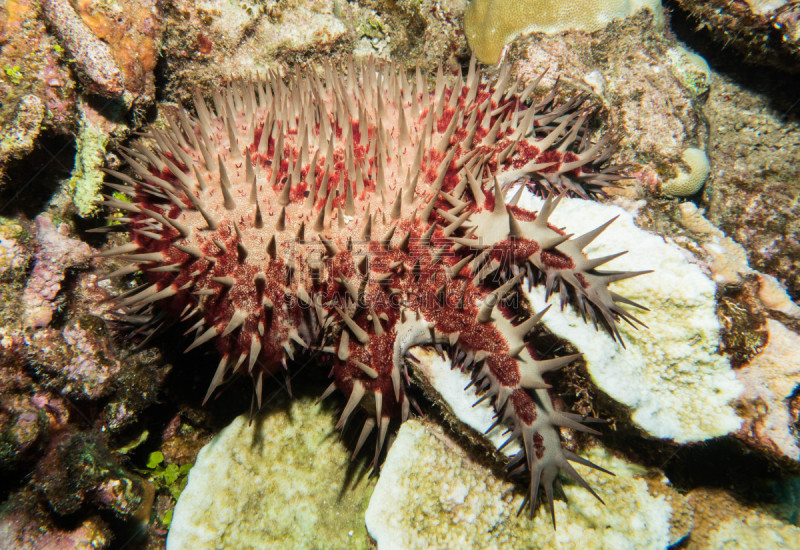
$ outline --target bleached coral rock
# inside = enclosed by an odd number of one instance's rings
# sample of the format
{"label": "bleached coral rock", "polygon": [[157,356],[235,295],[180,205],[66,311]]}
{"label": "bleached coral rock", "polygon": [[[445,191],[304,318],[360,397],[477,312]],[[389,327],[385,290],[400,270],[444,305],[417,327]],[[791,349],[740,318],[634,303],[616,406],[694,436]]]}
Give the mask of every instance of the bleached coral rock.
{"label": "bleached coral rock", "polygon": [[753,438],[759,446],[796,460],[800,459],[800,440],[792,426],[794,421],[789,406],[789,400],[800,386],[800,335],[791,331],[783,324],[773,319],[767,319],[767,328],[769,332],[768,345],[747,365],[738,371],[737,375],[746,388],[741,400],[748,420],[742,431],[746,438]]}
{"label": "bleached coral rock", "polygon": [[402,426],[385,462],[366,514],[367,530],[377,542],[379,550],[443,548],[470,548],[493,549],[518,548],[665,548],[674,541],[670,535],[670,519],[682,503],[682,497],[669,487],[664,477],[647,478],[647,472],[598,448],[588,451],[585,455],[588,459],[614,471],[615,477],[581,467],[581,473],[605,500],[606,506],[600,505],[592,495],[571,483],[563,485],[570,505],[560,499],[555,503],[558,528],[554,530],[545,506],[538,507],[531,521],[526,513],[515,515],[522,501],[522,494],[512,485],[466,454],[462,447],[437,427],[410,420]]}

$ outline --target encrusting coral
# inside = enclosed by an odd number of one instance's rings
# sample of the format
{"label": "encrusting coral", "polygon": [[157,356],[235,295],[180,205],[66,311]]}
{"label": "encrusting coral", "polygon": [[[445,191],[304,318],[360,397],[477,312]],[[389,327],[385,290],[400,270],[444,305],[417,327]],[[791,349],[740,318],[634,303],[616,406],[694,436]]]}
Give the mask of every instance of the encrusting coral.
{"label": "encrusting coral", "polygon": [[[255,382],[254,403],[260,406],[264,379],[291,368],[292,359],[312,350],[331,360],[333,381],[323,398],[338,390],[348,398],[337,427],[342,429],[362,410],[367,414],[355,447],[356,454],[375,431],[374,467],[378,464],[392,421],[408,419],[413,404],[407,394],[409,350],[415,346],[435,346],[448,352],[453,366],[471,374],[479,399],[493,402],[498,421],[523,448],[508,463],[510,473],[528,478],[532,505],[542,484],[552,511],[553,488],[560,470],[591,491],[568,461],[594,465],[560,446],[559,426],[596,433],[580,422],[593,420],[555,409],[544,377],[579,357],[575,355],[552,357],[537,341],[534,331],[545,311],[532,315],[521,302],[521,284],[539,285],[619,340],[617,322],[638,322],[621,304],[642,307],[610,290],[608,284],[640,273],[596,270],[619,254],[589,259],[581,252],[611,221],[577,238],[547,223],[562,194],[590,197],[621,178],[618,168],[607,164],[615,148],[608,133],[594,142],[586,126],[593,110],[583,95],[563,101],[557,89],[535,98],[536,81],[521,91],[506,66],[493,84],[482,83],[474,58],[466,75],[450,86],[439,69],[432,92],[419,70],[411,81],[392,65],[349,63],[344,75],[327,66],[319,73],[309,72],[286,83],[271,72],[265,82],[248,81],[214,91],[213,110],[196,94],[196,119],[183,111],[168,117],[169,127],[149,129],[152,148],[139,143],[122,153],[135,176],[109,171],[120,182],[108,184],[131,199],[106,198],[106,205],[126,212],[111,229],[128,228],[132,241],[101,253],[130,262],[112,274],[117,277],[143,270],[148,282],[119,296],[118,305],[145,335],[170,322],[186,321],[195,337],[188,350],[212,341],[222,357],[205,399],[234,373],[249,374]],[[506,197],[504,192],[520,179],[548,197],[538,214],[515,206],[520,196]]]}
{"label": "encrusting coral", "polygon": [[660,0],[607,0],[600,2],[593,0],[588,1],[538,0],[471,0],[465,11],[465,33],[473,50],[479,59],[485,63],[497,63],[506,44],[521,33],[536,31],[552,33],[572,29],[579,29],[591,31],[601,28],[613,20],[627,17],[644,7],[651,9],[656,17],[657,23],[662,21]]}

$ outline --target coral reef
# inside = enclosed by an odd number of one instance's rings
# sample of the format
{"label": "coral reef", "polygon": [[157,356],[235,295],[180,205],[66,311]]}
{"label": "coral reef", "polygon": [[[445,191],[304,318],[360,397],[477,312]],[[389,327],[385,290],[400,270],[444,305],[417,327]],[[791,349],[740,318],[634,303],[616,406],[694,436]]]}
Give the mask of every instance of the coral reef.
{"label": "coral reef", "polygon": [[[558,316],[545,316],[541,322],[555,333],[573,343],[584,356],[588,373],[601,390],[628,407],[633,422],[653,436],[683,442],[705,440],[738,430],[742,422],[734,410],[733,401],[743,392],[727,358],[719,354],[721,324],[717,317],[717,286],[696,263],[692,263],[681,248],[636,227],[632,214],[618,207],[567,200],[553,215],[554,224],[562,225],[568,222],[579,232],[590,229],[603,219],[618,216],[614,224],[586,250],[593,255],[606,255],[621,247],[630,253],[608,265],[612,269],[625,270],[634,265],[653,269],[657,275],[620,282],[617,288],[628,298],[649,304],[651,311],[641,316],[649,331],[634,330],[629,326],[620,326],[626,346],[622,348],[604,334],[586,330],[579,317],[567,311]],[[528,295],[535,310],[545,306],[546,295],[534,287]],[[531,209],[536,209],[535,198],[523,196],[522,204]]]}
{"label": "coral reef", "polygon": [[745,437],[754,439],[758,444],[779,455],[796,460],[800,460],[800,442],[791,429],[793,422],[790,400],[800,383],[800,366],[797,362],[800,352],[800,336],[788,329],[778,321],[768,319],[766,324],[768,333],[768,343],[763,351],[744,367],[737,372],[737,377],[745,387],[741,400],[749,420],[742,430]]}
{"label": "coral reef", "polygon": [[[164,51],[169,63],[173,67],[166,91],[171,96],[183,101],[196,89],[209,91],[223,81],[244,77],[258,71],[262,73],[274,68],[275,61],[321,59],[336,54],[349,40],[348,29],[342,20],[333,13],[334,2],[296,2],[282,7],[278,21],[259,9],[259,2],[247,1],[242,2],[203,2],[194,7],[180,5],[167,8],[164,39],[165,45]],[[351,10],[349,3],[339,2],[343,9]]]}
{"label": "coral reef", "polygon": [[701,56],[681,46],[677,46],[668,50],[667,57],[673,67],[673,72],[686,88],[688,88],[695,97],[700,97],[705,95],[709,92],[711,85],[711,70],[706,60]]}
{"label": "coral reef", "polygon": [[81,319],[73,319],[61,330],[47,328],[39,330],[26,338],[32,363],[54,373],[51,383],[60,385],[62,394],[97,399],[108,395],[122,367],[111,350],[105,336],[104,326],[98,319],[87,316]]}
{"label": "coral reef", "polygon": [[44,0],[43,5],[43,13],[55,31],[64,47],[75,60],[76,66],[84,84],[93,92],[106,97],[113,98],[122,96],[124,89],[123,75],[113,58],[110,47],[104,42],[96,37],[75,11],[68,0]]}
{"label": "coral reef", "polygon": [[272,3],[261,0],[245,0],[237,2],[210,2],[184,3],[165,6],[164,57],[170,68],[170,78],[165,84],[164,95],[185,104],[190,101],[192,91],[198,89],[207,97],[220,82],[273,70],[283,75],[291,74],[304,65],[340,60],[351,54],[357,58],[378,57],[416,64],[431,72],[448,56],[467,50],[460,23],[467,0],[400,0],[389,2],[347,2],[339,0],[300,0]]}
{"label": "coral reef", "polygon": [[772,74],[762,69],[749,69],[734,60],[732,64],[737,72],[717,76],[704,109],[715,138],[706,149],[713,162],[713,185],[705,187],[703,194],[709,220],[746,249],[750,267],[774,276],[786,286],[790,297],[797,301],[800,296],[800,169],[796,160],[800,155],[800,127],[793,106],[797,98],[794,85],[787,83],[777,87],[770,83]]}
{"label": "coral reef", "polygon": [[738,501],[720,489],[698,489],[688,494],[687,498],[695,509],[696,530],[691,539],[692,548],[728,548],[736,550],[758,547],[781,548],[792,548],[800,544],[800,527],[796,525],[796,502],[787,502],[782,505],[773,505],[766,509],[760,509]]}
{"label": "coral reef", "polygon": [[660,0],[612,0],[603,2],[583,1],[566,2],[557,0],[471,0],[465,12],[464,27],[470,46],[476,55],[483,63],[490,64],[498,62],[504,47],[519,34],[536,31],[548,33],[556,33],[570,29],[579,29],[593,31],[601,28],[613,20],[628,17],[643,8],[648,8],[653,12],[659,22],[663,22]]}
{"label": "coral reef", "polygon": [[93,214],[97,208],[97,203],[102,197],[100,196],[104,175],[101,169],[105,163],[105,151],[109,138],[107,133],[101,125],[96,123],[94,117],[90,115],[91,107],[84,106],[80,124],[79,134],[76,141],[77,150],[74,168],[70,180],[69,185],[73,192],[73,203],[79,215],[87,217]]}
{"label": "coral reef", "polygon": [[688,197],[697,193],[701,190],[707,179],[711,170],[710,163],[704,150],[696,148],[688,148],[681,154],[681,159],[685,165],[685,168],[680,169],[676,177],[664,181],[658,190],[663,193],[675,197]]}
{"label": "coral reef", "polygon": [[30,255],[25,245],[29,238],[23,227],[14,221],[4,218],[0,218],[0,275],[4,274],[8,271],[14,271],[26,268],[30,259]]}
{"label": "coral reef", "polygon": [[154,101],[154,72],[157,56],[157,46],[160,39],[160,25],[155,1],[122,2],[115,0],[81,0],[74,5],[67,0],[43,0],[43,14],[63,47],[70,55],[82,83],[93,93],[111,99],[120,99],[129,107],[136,101],[147,103]]}
{"label": "coral reef", "polygon": [[[0,141],[0,161],[3,165],[11,159],[18,159],[33,150],[35,142],[41,131],[46,111],[42,101],[35,95],[29,94],[22,97],[19,101],[11,116],[11,120],[5,121],[2,125],[4,130],[3,137]],[[0,167],[0,179],[4,173]]]}
{"label": "coral reef", "polygon": [[[147,123],[172,140],[200,124],[192,95],[205,96],[211,120],[226,109],[232,82],[282,81],[288,90],[312,73],[324,90],[327,64],[337,68],[346,89],[350,62],[378,57],[396,65],[414,90],[418,64],[425,89],[437,90],[437,67],[441,64],[444,95],[468,77],[469,48],[462,27],[467,0],[178,0],[174,2],[99,0],[57,2],[67,16],[53,17],[52,3],[41,0],[0,1],[0,434],[0,548],[157,548],[191,530],[196,547],[241,547],[235,536],[250,533],[281,548],[285,537],[345,548],[457,542],[461,545],[627,547],[796,546],[800,431],[797,344],[800,328],[798,131],[796,93],[797,2],[670,2],[666,30],[648,9],[596,29],[522,34],[502,49],[514,79],[524,87],[542,77],[513,120],[558,85],[548,111],[576,99],[575,110],[594,109],[572,144],[572,152],[609,134],[618,146],[610,159],[625,177],[595,203],[564,198],[549,218],[551,225],[577,235],[621,215],[584,250],[589,259],[629,250],[606,269],[654,269],[652,274],[614,283],[610,289],[651,309],[635,313],[648,329],[617,325],[626,348],[577,318],[572,300],[543,314],[531,336],[538,360],[585,354],[548,375],[547,406],[605,419],[599,438],[557,426],[563,449],[615,471],[617,478],[576,466],[607,505],[560,473],[554,483],[555,532],[546,505],[515,518],[531,488],[523,467],[510,476],[501,467],[525,451],[525,439],[511,439],[496,419],[495,399],[476,392],[472,361],[440,334],[408,350],[399,381],[413,419],[399,430],[393,416],[394,387],[377,399],[355,333],[334,308],[321,327],[314,306],[300,308],[299,336],[310,348],[292,342],[284,383],[262,374],[262,414],[234,422],[239,434],[264,433],[251,448],[226,427],[254,396],[249,377],[231,378],[202,405],[220,355],[208,345],[183,355],[182,327],[166,314],[162,331],[121,331],[114,296],[130,297],[148,279],[148,264],[129,277],[103,279],[131,260],[87,256],[131,240],[124,221],[137,213],[110,213],[106,235],[95,234],[100,167],[138,179],[118,152],[150,165],[141,147],[161,149],[160,141],[136,134]],[[368,268],[391,276],[390,284],[367,280],[363,295],[404,290],[415,263],[397,266],[412,206],[400,200],[401,218],[391,218],[397,191],[406,183],[407,153],[401,162],[386,154],[385,183],[396,187],[385,203],[371,204],[373,241],[380,243],[393,223],[399,228]],[[343,270],[349,230],[357,260],[364,254],[362,216],[349,217],[341,181],[325,220],[342,265],[331,260],[303,208],[290,193],[286,225],[305,221],[305,242],[279,249],[282,261],[306,253]],[[428,250],[409,240],[411,258],[438,257],[441,279],[425,296],[432,304],[424,319],[441,327],[439,308],[458,321],[458,293],[470,266],[452,280],[447,273],[469,249],[437,252],[443,241],[434,235]],[[233,477],[210,466],[182,493],[197,453],[219,433],[245,465],[267,457],[268,465]],[[537,315],[545,285],[511,291],[493,311],[489,334]],[[702,192],[680,198],[658,191],[687,168],[680,157],[688,147],[704,150],[712,168]],[[256,168],[266,241],[247,246],[246,265],[263,257],[281,209],[282,180],[267,190],[271,170]],[[346,286],[362,287],[357,264],[345,277],[321,270],[336,304],[368,335],[374,328]],[[99,50],[125,90],[110,99],[87,74],[99,68],[64,36],[76,32]],[[368,521],[373,541],[363,522],[375,452],[352,452],[377,445],[384,429],[386,457]],[[367,389],[338,435],[337,414],[350,400],[342,363]],[[209,510],[190,499],[205,484],[225,495],[212,513],[183,513],[172,522],[173,508]],[[512,213],[537,212],[542,203],[513,188],[501,189]],[[469,289],[471,315],[514,270]],[[308,99],[299,101],[283,138],[303,151],[301,121]],[[349,178],[345,123],[333,142],[336,172]],[[200,168],[217,192],[202,205],[218,219],[227,217],[217,178]],[[469,180],[464,193],[473,223],[493,228],[489,205],[472,206]],[[321,408],[312,404],[331,368],[340,387]],[[398,112],[389,93],[381,123],[389,136]],[[248,196],[233,195],[247,231],[253,216]],[[222,159],[236,190],[248,168]],[[370,195],[376,167],[354,161]],[[405,110],[409,141],[426,129]],[[290,181],[299,156],[291,154],[278,172]],[[522,141],[539,140],[564,118],[556,118]],[[300,261],[287,288],[310,281]],[[270,493],[300,487],[276,509]],[[216,126],[216,149],[228,146],[228,128]],[[504,67],[486,67],[484,82],[498,82]],[[337,357],[344,334],[353,350],[345,361]],[[292,310],[292,297],[277,293],[269,299]],[[533,176],[538,190],[550,183],[546,169]],[[488,129],[479,123],[477,143],[502,113],[491,113]],[[219,238],[236,266],[239,250]],[[310,166],[318,145],[311,139],[305,161]],[[482,193],[497,194],[486,171]],[[427,169],[416,187],[429,192],[429,174]],[[446,213],[454,208],[445,195],[436,206]],[[179,187],[166,171],[150,174]],[[394,324],[375,312],[386,334]],[[114,188],[112,201],[124,201],[124,189]],[[216,441],[202,456],[225,451]],[[429,219],[452,224],[434,209]],[[284,230],[275,246],[295,236]],[[296,401],[280,398],[286,385]],[[287,98],[280,119],[294,108]],[[348,226],[338,229],[339,207]],[[423,159],[432,170],[440,158]],[[312,179],[301,164],[300,180]]]}
{"label": "coral reef", "polygon": [[9,0],[0,7],[0,95],[3,99],[0,105],[0,183],[5,184],[7,171],[10,164],[23,158],[35,148],[41,135],[67,134],[74,124],[75,88],[57,43],[47,32],[44,24],[39,16],[40,4],[39,0]]}
{"label": "coral reef", "polygon": [[113,457],[102,439],[96,434],[64,434],[52,440],[44,458],[37,466],[37,481],[48,503],[57,514],[63,515],[74,514],[90,502],[101,509],[110,511],[118,517],[146,521],[149,517],[154,495],[152,486],[143,479],[120,465],[118,460]]}
{"label": "coral reef", "polygon": [[510,46],[506,57],[514,66],[513,72],[526,80],[536,78],[544,72],[543,83],[550,84],[557,80],[578,90],[594,92],[593,99],[606,108],[612,125],[620,136],[620,148],[615,162],[632,164],[628,174],[634,179],[620,182],[624,189],[612,191],[636,199],[643,197],[639,185],[656,190],[665,180],[675,177],[681,167],[680,156],[687,147],[708,143],[708,131],[701,108],[707,94],[698,96],[685,83],[684,70],[671,59],[676,45],[656,25],[650,12],[644,10],[623,21],[614,21],[604,29],[590,34],[574,31],[555,36],[540,35],[520,36]]}
{"label": "coral reef", "polygon": [[34,548],[53,550],[103,550],[109,547],[113,538],[112,532],[98,515],[87,518],[71,529],[57,525],[38,509],[30,497],[20,498],[20,495],[14,495],[0,507],[0,546],[8,550],[27,550]]}

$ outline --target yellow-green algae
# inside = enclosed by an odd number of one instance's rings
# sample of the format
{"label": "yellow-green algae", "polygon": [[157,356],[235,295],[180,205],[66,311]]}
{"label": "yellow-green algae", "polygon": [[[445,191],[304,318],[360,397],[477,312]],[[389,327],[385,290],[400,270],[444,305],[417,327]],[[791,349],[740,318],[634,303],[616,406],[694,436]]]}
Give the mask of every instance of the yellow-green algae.
{"label": "yellow-green algae", "polygon": [[664,22],[660,0],[472,0],[466,9],[464,22],[465,32],[470,45],[478,59],[485,64],[493,64],[498,62],[504,46],[520,33],[538,31],[552,33],[573,29],[592,31],[603,27],[612,20],[628,17],[645,6],[655,13],[657,24]]}
{"label": "yellow-green algae", "polygon": [[104,175],[101,169],[105,162],[105,151],[110,137],[101,125],[95,123],[84,113],[81,119],[81,125],[76,141],[77,152],[75,158],[75,163],[69,185],[73,198],[73,202],[79,215],[83,217],[88,217],[95,213],[99,202],[102,198],[101,193]]}
{"label": "yellow-green algae", "polygon": [[333,429],[337,414],[329,408],[317,405],[312,397],[298,397],[285,406],[272,407],[251,422],[246,414],[238,417],[202,449],[189,475],[189,480],[176,505],[167,542],[167,549],[217,550],[251,548],[268,549],[367,549],[370,542],[364,525],[364,513],[375,482],[367,478],[361,464],[350,462],[350,450]]}

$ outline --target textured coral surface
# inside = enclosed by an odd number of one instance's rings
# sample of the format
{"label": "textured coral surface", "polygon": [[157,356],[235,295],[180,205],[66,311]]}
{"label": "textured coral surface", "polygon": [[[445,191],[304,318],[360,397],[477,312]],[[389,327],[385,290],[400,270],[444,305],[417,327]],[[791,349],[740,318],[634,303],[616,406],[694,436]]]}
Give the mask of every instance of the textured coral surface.
{"label": "textured coral surface", "polygon": [[539,31],[553,33],[571,29],[580,29],[591,31],[601,28],[614,19],[621,19],[629,16],[645,6],[655,13],[658,21],[662,21],[660,0],[606,0],[602,2],[580,0],[568,2],[557,0],[472,0],[465,11],[465,31],[472,49],[481,61],[488,64],[497,63],[505,45],[522,32]]}
{"label": "textured coral surface", "polygon": [[405,355],[413,345],[436,345],[448,350],[456,366],[471,372],[481,398],[492,400],[498,419],[523,448],[509,464],[515,473],[530,472],[530,498],[535,498],[541,481],[552,501],[552,486],[559,469],[581,480],[566,460],[585,461],[560,447],[558,425],[587,431],[579,416],[554,409],[543,375],[571,362],[576,356],[551,357],[528,336],[542,317],[528,313],[518,296],[519,284],[541,285],[578,309],[586,320],[618,337],[616,323],[636,319],[619,304],[637,305],[609,290],[609,284],[637,273],[596,271],[617,254],[590,260],[580,252],[607,224],[576,238],[546,223],[558,200],[548,199],[538,214],[507,204],[503,189],[522,178],[539,191],[594,195],[619,178],[615,168],[604,166],[613,149],[608,134],[593,143],[585,125],[591,113],[582,95],[560,103],[556,92],[531,98],[536,82],[524,90],[510,84],[508,69],[491,85],[483,84],[473,62],[466,79],[447,86],[440,69],[432,92],[419,71],[411,83],[391,66],[348,66],[344,77],[327,67],[321,74],[309,73],[288,83],[271,76],[265,83],[250,81],[214,92],[213,110],[197,96],[197,121],[180,111],[166,130],[150,129],[153,149],[139,145],[125,156],[137,179],[113,171],[122,182],[113,188],[132,197],[132,203],[109,197],[108,205],[124,210],[132,241],[103,253],[131,261],[116,274],[144,270],[149,282],[123,295],[118,303],[148,331],[179,318],[188,322],[195,337],[189,349],[212,341],[222,357],[205,399],[233,373],[248,373],[254,381],[256,403],[260,406],[264,379],[286,369],[297,355],[312,349],[331,359],[333,382],[324,395],[339,389],[348,399],[337,427],[342,428],[359,408],[367,412],[356,449],[376,430],[374,465],[378,462],[392,419],[409,417]]}

